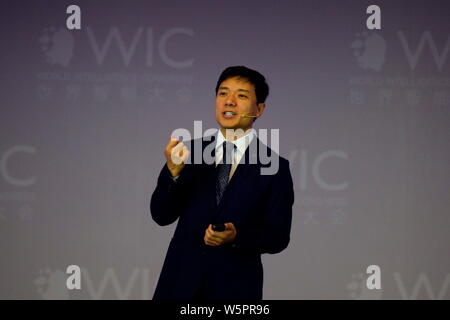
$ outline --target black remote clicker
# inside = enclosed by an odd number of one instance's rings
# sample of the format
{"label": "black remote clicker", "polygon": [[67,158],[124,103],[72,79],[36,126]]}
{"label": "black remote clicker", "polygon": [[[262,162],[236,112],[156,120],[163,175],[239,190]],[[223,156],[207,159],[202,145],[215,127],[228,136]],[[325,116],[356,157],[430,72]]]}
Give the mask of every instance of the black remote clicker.
{"label": "black remote clicker", "polygon": [[225,224],[221,223],[219,224],[214,224],[213,223],[212,228],[214,231],[218,231],[221,232],[225,230]]}

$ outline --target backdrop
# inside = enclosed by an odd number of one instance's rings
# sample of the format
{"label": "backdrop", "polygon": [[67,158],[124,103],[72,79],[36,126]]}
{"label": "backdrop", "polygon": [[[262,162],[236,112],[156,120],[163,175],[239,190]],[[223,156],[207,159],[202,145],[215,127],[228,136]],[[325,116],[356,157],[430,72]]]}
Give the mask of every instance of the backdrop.
{"label": "backdrop", "polygon": [[[3,1],[1,6],[0,131],[0,299],[151,299],[175,224],[161,228],[150,218],[149,201],[164,161],[163,150],[173,130],[180,127],[193,131],[195,121],[201,119],[204,130],[217,127],[214,116],[214,88],[219,74],[226,66],[245,65],[266,75],[271,90],[264,115],[256,122],[256,128],[280,129],[280,154],[289,159],[296,193],[290,246],[278,255],[264,255],[264,299],[450,299],[450,32],[449,1],[305,1]],[[82,268],[81,290],[66,289],[66,267],[73,264]],[[81,30],[66,29],[67,6],[75,3],[81,7]],[[381,7],[381,30],[368,30],[366,8],[373,3]],[[369,291],[366,286],[368,265],[380,266],[382,289]]]}

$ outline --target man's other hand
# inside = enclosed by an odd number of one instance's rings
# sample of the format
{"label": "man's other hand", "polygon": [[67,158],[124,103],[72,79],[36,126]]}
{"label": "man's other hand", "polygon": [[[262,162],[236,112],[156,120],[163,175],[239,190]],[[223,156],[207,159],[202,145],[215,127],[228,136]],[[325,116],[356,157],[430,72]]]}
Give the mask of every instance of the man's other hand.
{"label": "man's other hand", "polygon": [[234,240],[236,236],[236,230],[232,222],[229,223],[225,223],[225,230],[221,232],[217,231],[213,231],[211,223],[208,227],[205,232],[204,241],[206,245],[213,246],[217,246],[234,241]]}

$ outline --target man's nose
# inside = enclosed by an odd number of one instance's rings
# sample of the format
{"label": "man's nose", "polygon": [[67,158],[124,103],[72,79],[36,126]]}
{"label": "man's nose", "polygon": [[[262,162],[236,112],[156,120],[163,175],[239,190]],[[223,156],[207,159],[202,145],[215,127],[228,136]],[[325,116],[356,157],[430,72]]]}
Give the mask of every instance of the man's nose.
{"label": "man's nose", "polygon": [[228,96],[225,102],[225,105],[228,106],[235,106],[236,104],[234,94],[233,96],[232,94]]}

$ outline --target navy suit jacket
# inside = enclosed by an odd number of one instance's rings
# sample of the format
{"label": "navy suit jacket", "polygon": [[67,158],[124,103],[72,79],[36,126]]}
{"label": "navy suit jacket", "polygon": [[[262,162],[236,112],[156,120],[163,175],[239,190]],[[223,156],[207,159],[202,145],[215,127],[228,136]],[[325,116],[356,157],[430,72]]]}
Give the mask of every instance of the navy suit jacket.
{"label": "navy suit jacket", "polygon": [[[289,244],[294,196],[293,185],[288,161],[276,154],[279,161],[279,169],[274,175],[261,175],[261,168],[271,166],[261,162],[258,150],[263,146],[259,139],[255,137],[250,144],[257,143],[248,147],[241,161],[227,186],[220,203],[216,205],[216,168],[214,163],[188,164],[184,167],[177,181],[173,180],[166,164],[161,170],[156,187],[151,197],[150,208],[152,217],[156,223],[162,226],[172,224],[178,219],[177,227],[171,240],[153,298],[155,300],[192,300],[200,286],[204,284],[209,298],[213,300],[236,299],[262,299],[263,283],[263,270],[261,260],[261,253],[277,253],[285,249]],[[231,222],[235,225],[237,233],[234,242],[219,246],[207,246],[204,242],[204,234],[209,224]],[[203,149],[212,142],[215,147],[215,135],[197,140]],[[196,142],[191,144],[191,163],[193,158]],[[269,155],[274,151],[267,147],[264,152]]]}

